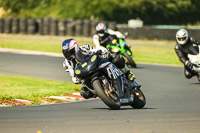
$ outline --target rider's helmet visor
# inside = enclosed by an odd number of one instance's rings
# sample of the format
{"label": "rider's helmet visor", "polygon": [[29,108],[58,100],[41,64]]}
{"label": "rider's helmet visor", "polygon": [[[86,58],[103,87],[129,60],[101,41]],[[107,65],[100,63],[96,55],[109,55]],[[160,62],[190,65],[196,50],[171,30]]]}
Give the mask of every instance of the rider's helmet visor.
{"label": "rider's helmet visor", "polygon": [[186,40],[186,37],[177,38],[179,39],[177,40],[182,41]]}

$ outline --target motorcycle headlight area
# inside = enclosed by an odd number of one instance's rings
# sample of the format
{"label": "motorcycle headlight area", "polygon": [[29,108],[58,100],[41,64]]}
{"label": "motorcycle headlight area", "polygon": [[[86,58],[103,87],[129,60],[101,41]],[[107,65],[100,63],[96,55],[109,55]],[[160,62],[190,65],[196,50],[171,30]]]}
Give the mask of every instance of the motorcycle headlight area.
{"label": "motorcycle headlight area", "polygon": [[111,52],[115,53],[119,52],[119,49],[112,49]]}

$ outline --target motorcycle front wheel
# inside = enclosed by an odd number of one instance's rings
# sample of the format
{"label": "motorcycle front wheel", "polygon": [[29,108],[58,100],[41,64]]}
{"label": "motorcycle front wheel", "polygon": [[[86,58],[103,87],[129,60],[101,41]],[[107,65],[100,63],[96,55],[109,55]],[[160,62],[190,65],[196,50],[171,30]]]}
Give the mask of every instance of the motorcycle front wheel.
{"label": "motorcycle front wheel", "polygon": [[109,86],[107,86],[104,84],[103,83],[101,80],[97,80],[93,81],[93,87],[96,91],[99,98],[111,109],[116,110],[120,109],[121,103],[120,105],[120,100],[116,92],[114,91],[111,92],[109,89]]}
{"label": "motorcycle front wheel", "polygon": [[144,107],[146,103],[146,99],[143,93],[140,88],[137,88],[134,92],[133,90],[134,97],[134,101],[131,105],[132,107],[136,109],[140,109]]}
{"label": "motorcycle front wheel", "polygon": [[122,54],[127,58],[129,66],[130,65],[132,66],[130,67],[136,68],[137,66],[133,59],[132,60],[132,56],[129,55],[125,52]]}

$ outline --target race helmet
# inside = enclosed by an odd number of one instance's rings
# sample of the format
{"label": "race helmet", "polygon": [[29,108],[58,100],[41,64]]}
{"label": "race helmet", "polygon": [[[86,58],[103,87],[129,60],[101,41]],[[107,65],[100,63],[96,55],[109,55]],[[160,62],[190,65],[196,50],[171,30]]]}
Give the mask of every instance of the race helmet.
{"label": "race helmet", "polygon": [[62,50],[63,54],[65,57],[65,58],[70,60],[76,58],[76,53],[79,49],[79,46],[76,40],[72,38],[70,39],[64,40],[64,42],[62,44]]}
{"label": "race helmet", "polygon": [[176,39],[179,44],[182,45],[186,44],[187,41],[189,37],[187,30],[183,29],[181,29],[177,31],[176,35]]}
{"label": "race helmet", "polygon": [[96,27],[97,34],[101,37],[105,35],[104,34],[107,28],[105,24],[101,22],[102,23],[98,23]]}

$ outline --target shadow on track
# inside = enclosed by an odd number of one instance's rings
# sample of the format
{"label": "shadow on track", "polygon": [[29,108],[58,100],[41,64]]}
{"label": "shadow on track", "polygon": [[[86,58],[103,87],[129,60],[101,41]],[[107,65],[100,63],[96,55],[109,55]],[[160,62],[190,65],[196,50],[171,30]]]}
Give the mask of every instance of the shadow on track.
{"label": "shadow on track", "polygon": [[[123,108],[123,107],[120,109],[118,110],[140,110],[153,109],[158,109],[156,108],[148,108],[148,107],[140,109],[136,109],[129,107],[131,108]],[[107,108],[92,108],[92,109],[105,110],[111,110],[113,109]]]}
{"label": "shadow on track", "polygon": [[200,85],[200,82],[196,82],[194,83],[190,83],[196,85]]}

